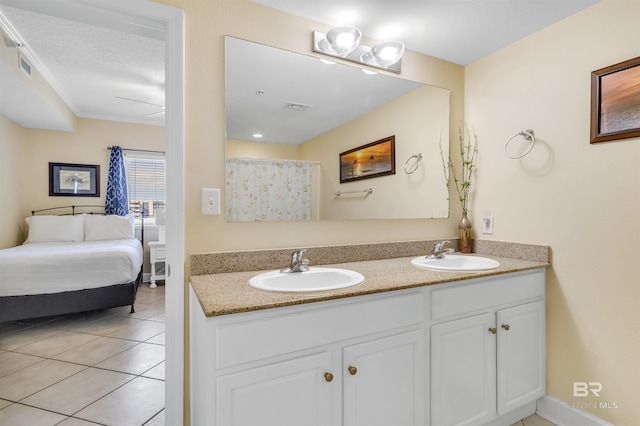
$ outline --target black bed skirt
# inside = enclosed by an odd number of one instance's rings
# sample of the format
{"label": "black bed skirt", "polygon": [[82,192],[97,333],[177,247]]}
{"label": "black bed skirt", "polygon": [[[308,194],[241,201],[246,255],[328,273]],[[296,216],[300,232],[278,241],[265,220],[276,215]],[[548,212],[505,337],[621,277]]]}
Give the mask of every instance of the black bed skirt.
{"label": "black bed skirt", "polygon": [[132,312],[138,285],[141,276],[134,282],[90,289],[48,294],[0,297],[0,322],[12,321],[42,317],[75,313],[131,305]]}

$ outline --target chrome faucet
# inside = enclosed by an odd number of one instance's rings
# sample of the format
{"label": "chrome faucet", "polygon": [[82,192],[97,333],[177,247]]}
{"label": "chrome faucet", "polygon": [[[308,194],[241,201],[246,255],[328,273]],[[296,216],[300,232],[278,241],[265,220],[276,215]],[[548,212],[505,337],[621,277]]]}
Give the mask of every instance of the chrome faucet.
{"label": "chrome faucet", "polygon": [[455,249],[451,248],[443,248],[445,244],[450,243],[450,241],[446,240],[447,241],[442,241],[435,244],[431,255],[425,256],[429,259],[439,259],[443,258],[447,254],[453,253]]}
{"label": "chrome faucet", "polygon": [[291,254],[290,263],[289,267],[281,270],[280,272],[285,273],[289,273],[309,271],[309,266],[308,268],[309,260],[302,257],[307,249],[300,249],[295,251]]}

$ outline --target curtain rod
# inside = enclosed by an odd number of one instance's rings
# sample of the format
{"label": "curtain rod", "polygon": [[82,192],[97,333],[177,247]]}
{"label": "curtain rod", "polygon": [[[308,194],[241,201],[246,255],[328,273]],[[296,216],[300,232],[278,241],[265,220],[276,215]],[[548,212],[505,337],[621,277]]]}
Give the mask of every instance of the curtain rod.
{"label": "curtain rod", "polygon": [[304,162],[314,164],[319,164],[322,162],[315,160],[303,160],[281,159],[272,158],[256,157],[251,157],[233,156],[229,156],[225,158],[228,160],[260,160],[267,161],[288,162],[286,161],[293,162]]}
{"label": "curtain rod", "polygon": [[[120,148],[124,151],[142,152],[153,153],[158,153],[165,154],[165,151],[147,150],[136,149]],[[107,149],[110,150],[114,147],[112,146],[108,146]]]}

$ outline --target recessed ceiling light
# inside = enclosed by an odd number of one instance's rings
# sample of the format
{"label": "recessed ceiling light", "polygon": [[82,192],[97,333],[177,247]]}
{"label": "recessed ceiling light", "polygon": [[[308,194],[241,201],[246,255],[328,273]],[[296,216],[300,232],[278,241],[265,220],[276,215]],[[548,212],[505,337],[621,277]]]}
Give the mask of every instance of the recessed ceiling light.
{"label": "recessed ceiling light", "polygon": [[252,135],[255,138],[262,138],[263,136],[264,135],[260,133],[256,133]]}

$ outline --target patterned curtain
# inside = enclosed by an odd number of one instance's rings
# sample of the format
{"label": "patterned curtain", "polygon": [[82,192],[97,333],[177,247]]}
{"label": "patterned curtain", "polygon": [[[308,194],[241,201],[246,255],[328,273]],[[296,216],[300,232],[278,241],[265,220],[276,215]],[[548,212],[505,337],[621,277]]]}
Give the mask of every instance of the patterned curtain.
{"label": "patterned curtain", "polygon": [[226,208],[227,220],[234,221],[265,221],[288,220],[311,220],[312,196],[312,162],[304,161],[231,158],[226,161]]}
{"label": "patterned curtain", "polygon": [[109,169],[105,205],[105,214],[110,215],[118,215],[123,216],[129,213],[126,175],[125,170],[125,164],[121,147],[114,145],[111,149]]}

